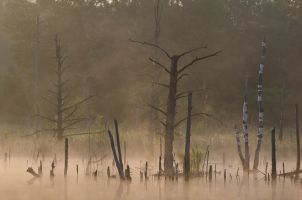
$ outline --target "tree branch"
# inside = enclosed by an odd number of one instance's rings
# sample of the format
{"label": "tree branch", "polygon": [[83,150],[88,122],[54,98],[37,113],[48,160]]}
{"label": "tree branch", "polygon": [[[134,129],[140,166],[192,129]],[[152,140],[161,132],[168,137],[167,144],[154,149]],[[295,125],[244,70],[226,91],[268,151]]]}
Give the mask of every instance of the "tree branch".
{"label": "tree branch", "polygon": [[177,78],[177,81],[179,81],[186,76],[189,76],[189,74],[183,74]]}
{"label": "tree branch", "polygon": [[64,108],[63,107],[63,111],[65,111],[74,107],[82,104],[92,98],[96,96],[94,95],[92,95],[88,97],[72,105],[68,106]]}
{"label": "tree branch", "polygon": [[170,54],[168,52],[158,45],[142,41],[138,41],[131,39],[129,39],[130,42],[137,43],[144,45],[145,45],[149,46],[154,47],[160,50],[169,58],[171,58]]}
{"label": "tree branch", "polygon": [[66,137],[79,136],[84,135],[95,134],[93,135],[98,134],[106,133],[105,132],[105,130],[101,131],[91,132],[90,133],[88,132],[82,133],[70,134],[63,136]]}
{"label": "tree branch", "polygon": [[197,57],[194,59],[189,63],[183,67],[179,70],[178,71],[177,73],[181,73],[189,67],[193,65],[195,63],[199,61],[204,60],[211,57],[215,56],[222,52],[222,50],[215,52],[211,54],[201,57]]}
{"label": "tree branch", "polygon": [[[203,116],[210,117],[214,119],[220,123],[223,124],[222,121],[221,121],[213,116],[213,115],[206,113],[194,113],[196,114],[192,114],[191,117]],[[181,124],[183,122],[187,120],[187,116],[186,118],[184,118],[178,121],[174,126],[175,128]]]}
{"label": "tree branch", "polygon": [[42,99],[48,103],[56,107],[58,105],[54,103],[48,99],[42,96],[41,97]]}
{"label": "tree branch", "polygon": [[43,119],[53,122],[57,123],[57,120],[49,118],[49,117],[38,114],[35,115],[35,116],[40,118]]}
{"label": "tree branch", "polygon": [[161,109],[151,105],[149,105],[149,107],[161,113],[166,116],[167,116],[167,113]]}
{"label": "tree branch", "polygon": [[164,87],[169,88],[169,85],[156,82],[154,82],[154,84]]}
{"label": "tree branch", "polygon": [[149,58],[149,60],[163,69],[168,73],[171,74],[171,72],[162,64],[155,60],[151,58]]}
{"label": "tree branch", "polygon": [[198,50],[202,49],[206,49],[208,47],[206,46],[201,46],[203,47],[199,47],[191,49],[179,55],[179,58],[191,53]]}

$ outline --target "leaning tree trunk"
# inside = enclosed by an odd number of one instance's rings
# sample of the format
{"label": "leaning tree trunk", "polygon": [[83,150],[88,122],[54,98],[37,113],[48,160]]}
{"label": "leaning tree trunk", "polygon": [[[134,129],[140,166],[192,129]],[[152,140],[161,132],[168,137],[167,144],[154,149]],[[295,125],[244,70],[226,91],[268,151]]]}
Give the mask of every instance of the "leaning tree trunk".
{"label": "leaning tree trunk", "polygon": [[264,64],[266,56],[266,49],[267,49],[265,41],[265,39],[262,43],[262,50],[261,63],[259,67],[258,87],[258,105],[259,109],[258,124],[258,132],[257,139],[258,137],[257,145],[254,158],[254,164],[253,168],[254,170],[258,169],[259,159],[259,155],[260,153],[263,136],[264,119],[263,100],[263,80]]}
{"label": "leaning tree trunk", "polygon": [[171,69],[170,74],[169,89],[167,107],[166,115],[167,115],[166,121],[166,125],[165,146],[164,165],[165,173],[169,176],[173,176],[173,150],[174,130],[175,126],[176,106],[177,82],[177,66],[178,58],[176,57],[172,57],[171,62]]}
{"label": "leaning tree trunk", "polygon": [[188,95],[188,109],[187,124],[186,135],[185,150],[184,167],[185,179],[188,180],[190,175],[190,145],[191,127],[191,123],[192,105],[192,94],[191,91]]}

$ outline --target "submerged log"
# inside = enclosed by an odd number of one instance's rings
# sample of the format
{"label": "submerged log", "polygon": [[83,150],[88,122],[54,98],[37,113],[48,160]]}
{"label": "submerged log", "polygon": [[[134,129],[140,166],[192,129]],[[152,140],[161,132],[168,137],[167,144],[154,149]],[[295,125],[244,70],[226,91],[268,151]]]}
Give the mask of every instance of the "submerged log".
{"label": "submerged log", "polygon": [[39,178],[40,176],[40,175],[36,173],[32,167],[29,167],[27,170],[27,172],[34,176],[34,177]]}

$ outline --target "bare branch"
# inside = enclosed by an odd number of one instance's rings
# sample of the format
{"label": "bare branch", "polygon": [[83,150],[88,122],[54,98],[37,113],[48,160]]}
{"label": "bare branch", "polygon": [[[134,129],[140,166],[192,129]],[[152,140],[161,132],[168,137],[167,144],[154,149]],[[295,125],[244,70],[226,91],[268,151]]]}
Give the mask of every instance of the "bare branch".
{"label": "bare branch", "polygon": [[[194,113],[196,114],[192,114],[191,117],[195,117],[202,116],[210,117],[214,119],[220,123],[221,124],[223,124],[223,122],[216,118],[212,115],[207,113]],[[187,120],[187,116],[186,118],[184,118],[178,121],[174,126],[175,128],[181,124],[183,122]]]}
{"label": "bare branch", "polygon": [[169,85],[161,83],[155,82],[154,83],[154,84],[164,87],[169,88]]}
{"label": "bare branch", "polygon": [[40,118],[43,119],[53,122],[57,123],[57,120],[50,118],[49,117],[38,114],[35,115],[35,116]]}
{"label": "bare branch", "polygon": [[176,100],[182,99],[180,98],[185,98],[189,95],[180,95],[182,96],[178,96],[177,95]]}
{"label": "bare branch", "polygon": [[65,117],[63,121],[67,120],[68,119],[73,116],[78,109],[78,106],[75,106],[74,109],[75,110],[73,110]]}
{"label": "bare branch", "polygon": [[215,52],[211,54],[201,57],[197,57],[194,59],[189,63],[183,67],[179,70],[178,71],[177,73],[181,73],[189,67],[193,65],[195,63],[199,61],[204,60],[208,58],[213,57],[217,55],[223,51],[221,50],[216,52]]}
{"label": "bare branch", "polygon": [[80,119],[76,120],[73,122],[69,124],[62,128],[64,130],[65,130],[85,120],[83,119]]}
{"label": "bare branch", "polygon": [[168,67],[166,67],[162,64],[155,60],[151,58],[149,58],[149,60],[163,69],[168,73],[171,74],[171,72],[166,68]]}
{"label": "bare branch", "polygon": [[191,53],[198,50],[202,49],[206,49],[207,47],[208,46],[204,46],[200,47],[194,48],[182,53],[182,54],[179,55],[179,58]]}
{"label": "bare branch", "polygon": [[166,116],[167,116],[167,113],[161,109],[151,105],[148,106],[155,110],[161,113]]}
{"label": "bare branch", "polygon": [[129,40],[130,42],[137,43],[144,45],[145,45],[149,46],[154,47],[160,50],[169,58],[171,58],[170,54],[168,52],[158,45],[142,41],[138,41],[130,39]]}
{"label": "bare branch", "polygon": [[96,96],[94,95],[92,95],[88,97],[72,105],[68,106],[64,108],[63,107],[63,111],[65,111],[74,107],[82,104],[94,97]]}
{"label": "bare branch", "polygon": [[167,124],[165,122],[161,121],[159,122],[165,127],[167,127]]}
{"label": "bare branch", "polygon": [[38,130],[31,134],[22,136],[20,137],[28,137],[36,135],[39,133],[44,132],[54,132],[57,130],[55,129],[40,129],[42,130]]}
{"label": "bare branch", "polygon": [[89,132],[82,133],[70,134],[63,136],[65,137],[69,137],[76,136],[87,135],[92,134],[92,135],[105,133],[106,130],[101,130],[103,131]]}
{"label": "bare branch", "polygon": [[42,99],[48,103],[56,107],[58,105],[48,99],[42,96],[41,97]]}
{"label": "bare branch", "polygon": [[179,81],[186,76],[189,76],[189,74],[183,74],[177,78],[177,81]]}

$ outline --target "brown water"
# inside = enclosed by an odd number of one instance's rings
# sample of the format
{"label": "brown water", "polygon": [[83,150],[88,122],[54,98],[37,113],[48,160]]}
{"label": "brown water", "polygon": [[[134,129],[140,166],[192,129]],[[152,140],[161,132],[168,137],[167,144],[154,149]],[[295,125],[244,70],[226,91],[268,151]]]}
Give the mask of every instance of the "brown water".
{"label": "brown water", "polygon": [[[254,200],[258,199],[295,200],[302,200],[302,186],[300,183],[296,184],[292,180],[288,179],[278,178],[275,184],[265,182],[262,174],[255,178],[252,174],[249,179],[244,179],[240,173],[240,178],[236,180],[234,171],[231,179],[228,171],[226,183],[223,179],[223,174],[217,174],[216,180],[214,176],[211,184],[206,178],[192,178],[190,182],[186,182],[181,178],[177,181],[171,181],[163,179],[159,180],[155,178],[150,177],[148,181],[140,181],[137,168],[133,167],[133,179],[131,182],[127,181],[121,181],[117,178],[108,180],[106,173],[106,167],[109,161],[102,164],[97,167],[101,174],[97,178],[85,176],[85,167],[81,160],[70,160],[68,176],[64,179],[63,170],[63,163],[60,159],[55,172],[56,176],[52,179],[49,178],[50,159],[45,159],[43,176],[40,178],[33,179],[32,175],[26,172],[27,166],[33,166],[36,170],[38,164],[27,163],[26,159],[15,159],[8,163],[1,163],[0,172],[0,200],[87,200],[113,199],[134,200],[153,200],[157,199],[170,200],[207,200],[226,199],[235,200],[247,199]],[[75,167],[79,163],[79,175],[77,178]]]}

